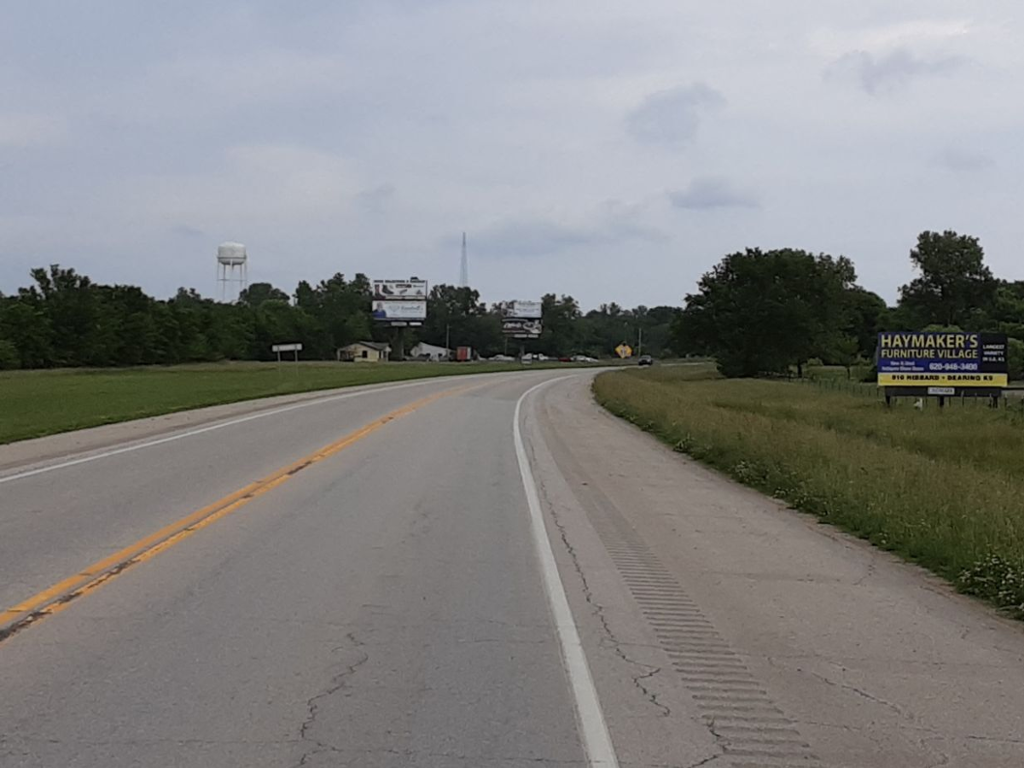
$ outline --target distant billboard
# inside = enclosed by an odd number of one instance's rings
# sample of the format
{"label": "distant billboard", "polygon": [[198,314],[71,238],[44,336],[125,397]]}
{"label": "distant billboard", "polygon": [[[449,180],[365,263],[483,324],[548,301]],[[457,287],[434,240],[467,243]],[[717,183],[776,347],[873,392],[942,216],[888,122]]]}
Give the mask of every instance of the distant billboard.
{"label": "distant billboard", "polygon": [[530,339],[540,338],[542,331],[542,322],[538,319],[516,318],[505,317],[502,322],[502,333],[513,338]]}
{"label": "distant billboard", "polygon": [[515,301],[510,303],[507,314],[509,317],[523,319],[534,319],[538,320],[542,318],[542,303],[538,301]]}
{"label": "distant billboard", "polygon": [[936,390],[928,394],[953,394],[957,388],[1002,388],[1008,385],[1007,337],[1002,334],[963,332],[883,332],[878,335],[878,386],[883,387],[922,387]]}
{"label": "distant billboard", "polygon": [[395,325],[419,324],[426,320],[428,288],[427,281],[416,278],[405,280],[374,280],[373,285],[372,315],[375,320]]}
{"label": "distant billboard", "polygon": [[426,301],[428,294],[427,281],[414,278],[407,280],[374,280],[373,285],[373,297],[375,301],[399,300],[404,301]]}
{"label": "distant billboard", "polygon": [[374,300],[372,307],[373,319],[383,321],[401,321],[408,322],[425,320],[427,303],[423,301],[382,301]]}

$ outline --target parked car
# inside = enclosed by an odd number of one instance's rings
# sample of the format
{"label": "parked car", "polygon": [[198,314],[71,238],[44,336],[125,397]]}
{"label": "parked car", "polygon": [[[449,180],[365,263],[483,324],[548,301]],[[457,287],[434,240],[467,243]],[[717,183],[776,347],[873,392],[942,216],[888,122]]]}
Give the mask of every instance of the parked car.
{"label": "parked car", "polygon": [[652,366],[654,363],[654,359],[649,355],[641,355],[638,360],[638,366]]}

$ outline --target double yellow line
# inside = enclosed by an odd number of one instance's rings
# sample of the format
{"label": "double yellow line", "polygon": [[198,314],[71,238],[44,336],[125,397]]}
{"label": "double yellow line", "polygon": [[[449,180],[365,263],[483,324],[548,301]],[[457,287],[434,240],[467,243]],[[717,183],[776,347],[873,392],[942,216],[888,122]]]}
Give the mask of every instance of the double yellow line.
{"label": "double yellow line", "polygon": [[425,397],[388,413],[309,455],[202,508],[99,561],[14,606],[0,612],[0,642],[21,630],[61,611],[76,599],[97,589],[133,566],[148,560],[286,482],[301,471],[342,451],[393,421],[416,411],[433,402],[482,386],[478,384],[451,389]]}

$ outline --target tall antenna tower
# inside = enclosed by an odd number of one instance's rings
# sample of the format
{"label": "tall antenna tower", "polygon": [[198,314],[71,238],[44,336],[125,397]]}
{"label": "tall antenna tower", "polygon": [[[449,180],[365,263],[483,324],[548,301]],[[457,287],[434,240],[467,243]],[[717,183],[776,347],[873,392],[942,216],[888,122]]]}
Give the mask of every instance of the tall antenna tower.
{"label": "tall antenna tower", "polygon": [[469,287],[468,262],[466,233],[463,231],[462,238],[461,260],[460,271],[460,287]]}

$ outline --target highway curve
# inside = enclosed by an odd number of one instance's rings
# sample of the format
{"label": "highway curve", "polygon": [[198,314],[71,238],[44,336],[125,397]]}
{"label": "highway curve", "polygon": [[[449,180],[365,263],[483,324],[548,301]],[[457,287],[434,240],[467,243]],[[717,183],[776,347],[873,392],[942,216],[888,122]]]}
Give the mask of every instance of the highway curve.
{"label": "highway curve", "polygon": [[786,766],[833,768],[1019,767],[1024,764],[1024,630],[914,568],[705,470],[600,410],[589,397],[590,372],[566,370],[434,380],[258,403],[0,447],[0,767],[464,766],[468,768],[547,766],[780,768]]}

